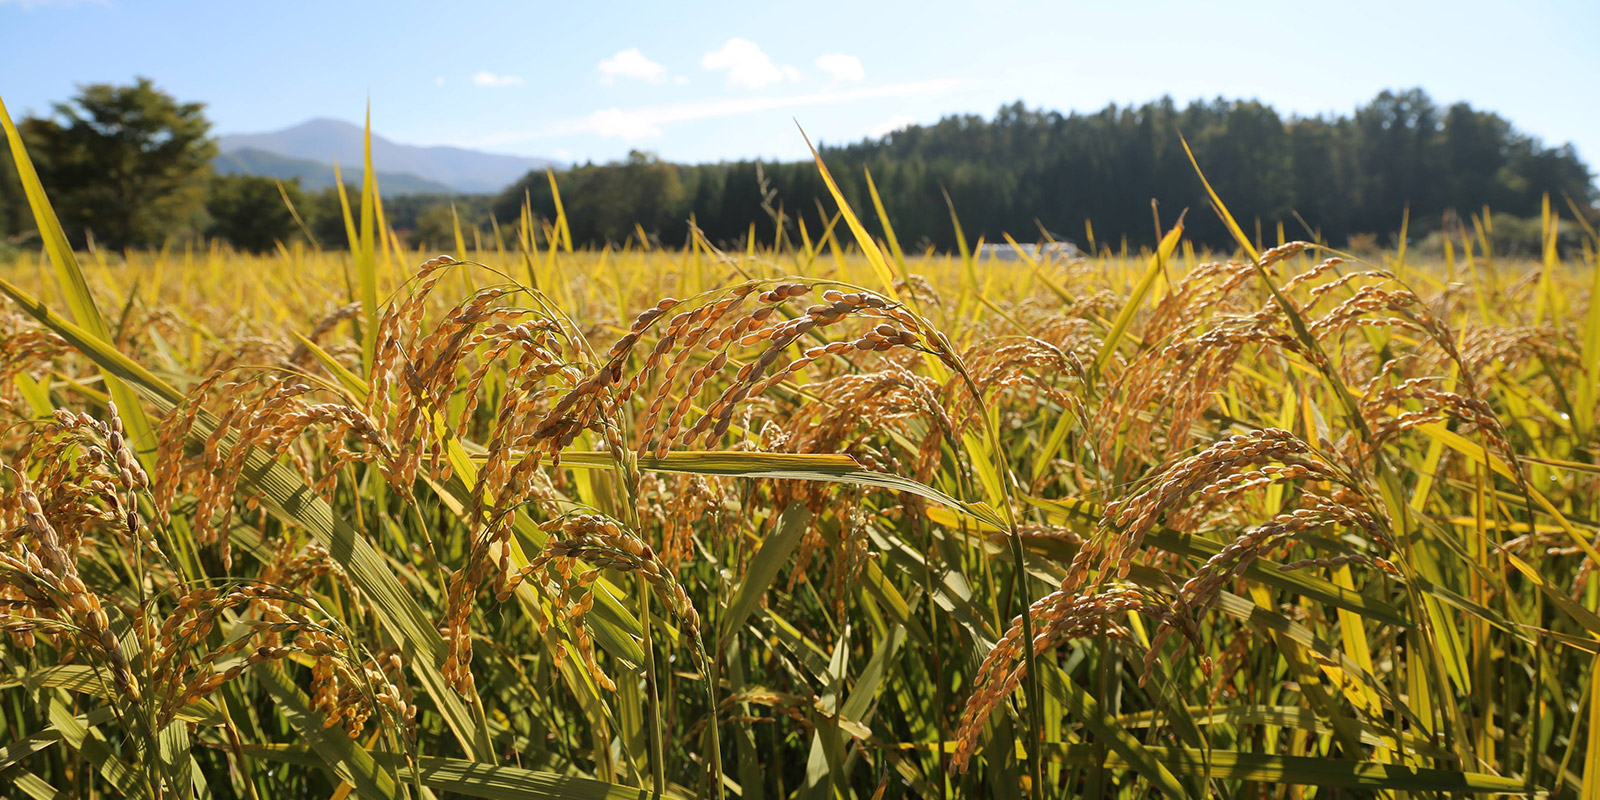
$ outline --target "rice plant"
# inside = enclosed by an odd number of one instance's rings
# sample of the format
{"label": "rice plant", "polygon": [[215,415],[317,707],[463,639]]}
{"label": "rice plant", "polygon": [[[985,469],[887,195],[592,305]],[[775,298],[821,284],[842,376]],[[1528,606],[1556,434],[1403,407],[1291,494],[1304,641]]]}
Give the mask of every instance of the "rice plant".
{"label": "rice plant", "polygon": [[1526,263],[1495,258],[1491,230],[1457,235],[1444,261],[1363,260],[1314,242],[1255,243],[1229,218],[1238,252],[1197,254],[1177,222],[1152,253],[1002,261],[901,250],[889,219],[861,219],[835,187],[835,225],[734,254],[698,236],[681,252],[634,245],[574,252],[563,220],[520,219],[516,247],[422,255],[381,226],[381,198],[370,180],[347,216],[354,253],[289,246],[266,258],[212,250],[111,256],[70,250],[7,116],[0,115],[45,243],[43,255],[0,270],[0,648],[0,797],[1002,797],[1586,795],[1596,792],[1600,584],[1596,580],[1600,242],[1591,229],[1580,258]]}

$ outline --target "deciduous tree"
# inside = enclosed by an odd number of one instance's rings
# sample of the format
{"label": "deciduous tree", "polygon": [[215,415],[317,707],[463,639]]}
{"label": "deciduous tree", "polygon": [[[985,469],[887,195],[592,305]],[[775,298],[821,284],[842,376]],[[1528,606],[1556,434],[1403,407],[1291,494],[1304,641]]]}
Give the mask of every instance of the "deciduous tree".
{"label": "deciduous tree", "polygon": [[114,249],[158,245],[168,238],[193,232],[202,218],[205,183],[215,151],[201,103],[181,103],[142,77],[133,86],[85,85],[71,102],[55,104],[52,116],[25,120],[22,133],[43,183],[71,239],[81,246],[91,234],[97,243]]}

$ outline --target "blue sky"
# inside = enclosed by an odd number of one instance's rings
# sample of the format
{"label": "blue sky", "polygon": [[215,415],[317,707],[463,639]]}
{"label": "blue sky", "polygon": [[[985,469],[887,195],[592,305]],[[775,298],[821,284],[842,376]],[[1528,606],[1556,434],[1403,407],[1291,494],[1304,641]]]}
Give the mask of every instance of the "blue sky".
{"label": "blue sky", "polygon": [[269,131],[317,116],[359,121],[370,94],[375,130],[403,143],[458,145],[566,160],[609,160],[639,148],[684,161],[805,155],[794,119],[814,138],[837,143],[958,112],[985,114],[1012,100],[1058,110],[1090,110],[1171,95],[1181,102],[1204,97],[1256,98],[1298,113],[1348,112],[1384,88],[1422,86],[1442,104],[1462,100],[1500,113],[1548,143],[1573,142],[1590,163],[1600,162],[1600,103],[1592,92],[1600,75],[1600,1],[1286,3],[1282,2],[919,2],[704,3],[685,0],[634,4],[473,2],[178,2],[174,0],[0,0],[0,95],[15,114],[44,111],[88,82],[125,82],[144,74],[181,99],[204,101],[218,133]]}

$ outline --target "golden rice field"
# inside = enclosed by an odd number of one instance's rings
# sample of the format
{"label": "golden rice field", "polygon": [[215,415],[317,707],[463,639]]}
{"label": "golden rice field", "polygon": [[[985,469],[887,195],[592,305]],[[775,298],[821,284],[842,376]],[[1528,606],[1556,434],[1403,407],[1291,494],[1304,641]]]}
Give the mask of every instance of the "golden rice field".
{"label": "golden rice field", "polygon": [[0,797],[317,798],[1441,797],[1483,794],[1593,796],[1600,791],[1599,617],[1596,249],[1527,263],[1494,258],[1492,230],[1469,231],[1427,264],[1393,251],[1366,261],[1302,243],[1197,255],[1175,227],[1159,251],[1037,262],[907,254],[870,212],[776,246],[571,252],[556,221],[522,220],[518,245],[434,257],[399,246],[371,193],[350,199],[354,254],[290,247],[263,259],[215,249],[73,256],[32,184],[47,252],[0,269],[0,679]]}

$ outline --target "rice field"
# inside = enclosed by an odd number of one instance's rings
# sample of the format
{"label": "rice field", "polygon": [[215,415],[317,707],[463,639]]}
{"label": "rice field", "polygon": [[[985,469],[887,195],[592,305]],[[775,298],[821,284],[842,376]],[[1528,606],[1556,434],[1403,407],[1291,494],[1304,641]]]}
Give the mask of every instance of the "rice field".
{"label": "rice field", "polygon": [[117,255],[68,249],[31,169],[21,169],[46,245],[0,273],[0,766],[0,797],[363,797],[601,798],[1597,796],[1600,710],[1596,399],[1600,344],[1596,232],[1576,254],[1548,246],[1541,261],[1499,259],[1485,225],[1454,232],[1441,259],[1391,251],[1364,260],[1314,243],[1240,239],[1236,253],[1196,253],[1177,221],[1156,251],[1006,261],[902,250],[889,221],[842,202],[830,228],[729,252],[699,238],[683,249],[572,250],[562,219],[518,221],[515,245],[474,249],[460,233],[451,257],[407,250],[386,226],[374,186],[346,203],[353,253],[288,246],[262,258],[211,248]]}

